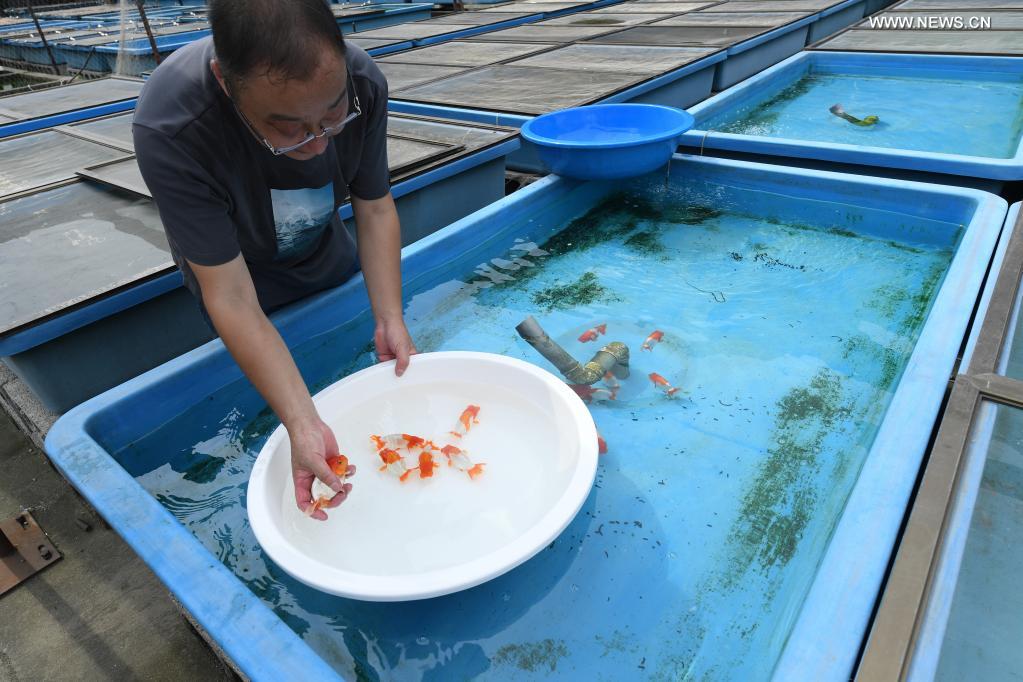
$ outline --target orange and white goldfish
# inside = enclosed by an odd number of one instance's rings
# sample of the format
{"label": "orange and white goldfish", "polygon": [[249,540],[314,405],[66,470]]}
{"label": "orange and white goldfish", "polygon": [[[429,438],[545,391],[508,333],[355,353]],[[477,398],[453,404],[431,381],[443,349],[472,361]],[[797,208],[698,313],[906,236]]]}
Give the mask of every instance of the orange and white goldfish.
{"label": "orange and white goldfish", "polygon": [[596,401],[611,400],[616,400],[616,391],[604,388],[596,388],[592,386],[584,384],[569,384],[570,388],[577,393],[582,400],[587,403]]}
{"label": "orange and white goldfish", "polygon": [[651,351],[656,344],[662,341],[664,335],[662,331],[656,330],[650,334],[641,346],[641,350]]}
{"label": "orange and white goldfish", "polygon": [[371,435],[370,438],[374,444],[378,452],[387,449],[396,450],[406,444],[402,434],[390,434],[385,436]]}
{"label": "orange and white goldfish", "polygon": [[479,406],[470,404],[462,413],[459,418],[458,423],[454,430],[448,432],[452,435],[459,438],[468,433],[472,424],[479,424],[478,414],[480,410]]}
{"label": "orange and white goldfish", "polygon": [[396,476],[403,482],[407,479],[412,470],[407,465],[403,457],[396,451],[392,449],[385,449],[378,453],[383,463],[380,470]]}
{"label": "orange and white goldfish", "polygon": [[406,434],[401,434],[401,438],[404,440],[405,446],[410,452],[417,449],[426,451],[427,450],[433,450],[437,448],[431,441],[417,436]]}
{"label": "orange and white goldfish", "polygon": [[[304,512],[306,516],[310,517],[317,511],[326,507],[336,494],[332,489],[318,479],[314,479],[311,490],[314,501],[308,506]],[[334,474],[340,477],[342,485],[345,483],[349,466],[349,460],[345,455],[341,454],[337,456],[328,458],[326,462]]]}
{"label": "orange and white goldfish", "polygon": [[619,382],[612,372],[608,371],[605,375],[603,379],[604,383],[613,394],[617,393],[621,386]]}
{"label": "orange and white goldfish", "polygon": [[337,455],[339,456],[328,458],[326,462],[334,474],[341,477],[343,483],[350,465],[348,458],[342,454]]}
{"label": "orange and white goldfish", "polygon": [[434,459],[432,453],[428,451],[425,451],[419,454],[419,464],[416,468],[419,472],[420,478],[432,477],[435,469],[437,468],[437,463]]}
{"label": "orange and white goldfish", "polygon": [[598,429],[597,434],[598,454],[607,454],[608,448],[606,441],[602,436]]}
{"label": "orange and white goldfish", "polygon": [[449,466],[453,466],[460,471],[465,471],[473,480],[482,473],[484,464],[482,463],[474,464],[469,455],[468,451],[464,450],[452,445],[447,445],[440,451],[447,457]]}
{"label": "orange and white goldfish", "polygon": [[606,323],[602,323],[584,332],[578,339],[581,342],[588,342],[597,340],[598,336],[601,335],[606,334]]}
{"label": "orange and white goldfish", "polygon": [[462,471],[466,471],[474,465],[469,456],[468,451],[449,444],[444,446],[441,450],[442,454],[447,458],[448,466],[453,466]]}
{"label": "orange and white goldfish", "polygon": [[654,383],[655,387],[662,387],[666,389],[666,395],[670,397],[677,393],[680,389],[672,386],[664,377],[656,373],[650,373],[649,376],[650,380]]}

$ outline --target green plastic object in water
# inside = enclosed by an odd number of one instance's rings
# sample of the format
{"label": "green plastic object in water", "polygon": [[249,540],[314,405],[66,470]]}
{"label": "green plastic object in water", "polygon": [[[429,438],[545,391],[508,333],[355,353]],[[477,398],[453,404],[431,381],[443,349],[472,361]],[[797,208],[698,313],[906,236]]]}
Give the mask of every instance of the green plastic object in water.
{"label": "green plastic object in water", "polygon": [[833,114],[853,124],[864,127],[868,127],[876,124],[879,120],[878,116],[874,115],[868,116],[863,119],[857,118],[845,112],[841,104],[835,104],[828,109]]}

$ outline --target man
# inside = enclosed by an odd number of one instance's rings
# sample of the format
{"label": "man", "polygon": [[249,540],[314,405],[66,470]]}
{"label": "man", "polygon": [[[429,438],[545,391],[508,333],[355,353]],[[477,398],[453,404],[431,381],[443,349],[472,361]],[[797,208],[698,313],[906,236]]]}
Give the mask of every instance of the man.
{"label": "man", "polygon": [[[290,435],[296,502],[305,511],[312,503],[310,488],[316,477],[337,492],[328,507],[338,506],[350,491],[325,463],[339,451],[335,436],[317,413],[307,389],[285,344],[265,314],[316,291],[340,285],[357,270],[355,246],[336,211],[350,193],[357,226],[358,252],[376,322],[374,339],[379,360],[397,359],[396,373],[401,376],[416,351],[402,318],[399,221],[390,192],[386,153],[387,83],[379,70],[362,49],[345,44],[326,0],[211,0],[208,9],[213,36],[180,49],[156,69],[144,88],[136,108],[133,132],[139,166],[160,212],[174,256],[187,284],[237,363],[274,410]],[[324,521],[326,514],[317,509],[313,517]]]}

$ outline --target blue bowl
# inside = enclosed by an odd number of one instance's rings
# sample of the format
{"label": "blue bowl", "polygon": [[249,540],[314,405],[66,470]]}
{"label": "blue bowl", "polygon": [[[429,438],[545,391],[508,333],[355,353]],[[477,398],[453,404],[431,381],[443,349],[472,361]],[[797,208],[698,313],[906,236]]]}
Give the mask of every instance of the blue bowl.
{"label": "blue bowl", "polygon": [[562,110],[540,116],[525,123],[521,129],[522,137],[536,146],[541,160],[553,173],[572,178],[591,180],[626,178],[642,175],[664,166],[675,151],[683,134],[693,126],[694,118],[688,112],[667,106],[644,104],[601,104]]}

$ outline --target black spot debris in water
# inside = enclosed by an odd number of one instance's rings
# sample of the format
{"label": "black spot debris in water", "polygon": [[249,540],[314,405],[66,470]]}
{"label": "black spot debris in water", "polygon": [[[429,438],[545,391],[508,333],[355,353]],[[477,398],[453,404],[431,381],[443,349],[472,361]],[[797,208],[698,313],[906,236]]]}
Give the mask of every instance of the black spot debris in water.
{"label": "black spot debris in water", "polygon": [[733,260],[737,261],[741,261],[745,258],[740,254],[738,252],[732,251],[733,252],[729,252],[729,255]]}
{"label": "black spot debris in water", "polygon": [[753,259],[756,262],[761,262],[770,267],[782,267],[795,270],[800,270],[802,271],[806,269],[805,265],[797,265],[784,262],[771,256],[765,252],[758,252]]}

